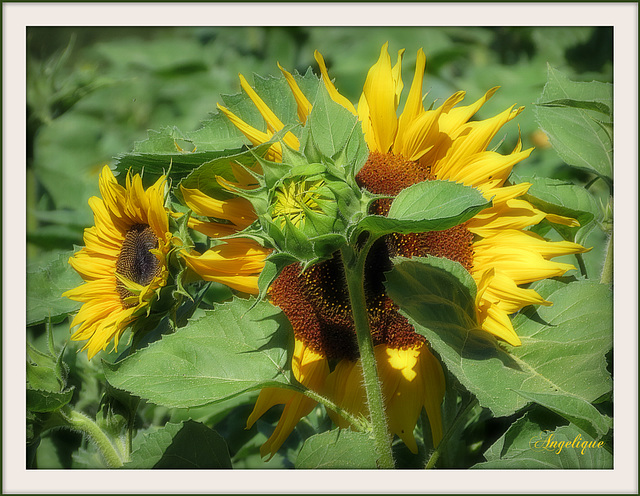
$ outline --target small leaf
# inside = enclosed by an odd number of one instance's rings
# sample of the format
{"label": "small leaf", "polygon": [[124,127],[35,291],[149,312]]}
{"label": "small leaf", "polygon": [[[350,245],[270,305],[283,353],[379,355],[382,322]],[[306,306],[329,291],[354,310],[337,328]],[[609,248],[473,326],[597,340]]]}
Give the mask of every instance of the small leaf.
{"label": "small leaf", "polygon": [[550,142],[562,160],[572,166],[595,173],[611,182],[612,178],[612,144],[611,137],[598,123],[601,119],[602,114],[609,114],[612,107],[612,85],[595,81],[587,83],[570,81],[565,75],[549,66],[547,82],[534,110],[539,125],[549,136]]}
{"label": "small leaf", "polygon": [[356,235],[365,230],[379,236],[395,232],[400,233],[439,231],[453,227],[467,221],[482,210],[491,206],[491,202],[486,201],[480,192],[471,187],[447,181],[434,180],[421,182],[411,186],[401,191],[394,200],[386,217],[374,215],[365,217],[359,222],[355,231]]}
{"label": "small leaf", "polygon": [[203,424],[189,420],[178,424],[168,423],[160,429],[145,436],[143,444],[132,453],[130,462],[126,463],[122,468],[126,469],[230,469],[232,466],[227,446],[224,440],[220,435]]}
{"label": "small leaf", "polygon": [[122,389],[162,406],[183,408],[204,405],[224,400],[254,389],[290,383],[285,371],[292,332],[288,320],[276,307],[264,301],[256,302],[237,298],[231,302],[217,307],[173,334],[169,335],[115,364],[103,363],[106,378],[112,386]]}
{"label": "small leaf", "polygon": [[315,435],[306,440],[296,460],[296,469],[377,469],[377,458],[373,441],[368,434],[344,429],[334,429],[334,430]]}
{"label": "small leaf", "polygon": [[265,264],[258,278],[258,282],[259,294],[258,299],[260,300],[264,299],[271,284],[279,275],[285,267],[297,261],[296,258],[286,253],[280,253],[276,252],[269,255],[265,260]]}
{"label": "small leaf", "polygon": [[511,415],[529,403],[517,391],[533,394],[548,393],[545,406],[579,418],[585,414],[582,406],[566,400],[566,396],[577,397],[589,403],[611,390],[611,375],[607,372],[605,355],[612,347],[612,294],[605,285],[584,281],[566,284],[556,281],[546,281],[533,287],[554,305],[549,307],[528,307],[513,319],[514,328],[523,343],[517,348],[497,341],[491,335],[478,329],[475,317],[474,296],[454,273],[453,267],[448,270],[444,262],[439,267],[432,264],[430,259],[414,259],[398,262],[387,276],[388,294],[400,308],[401,313],[407,316],[417,332],[426,337],[448,369],[470,392],[476,395],[481,405],[491,410],[495,416]]}
{"label": "small leaf", "polygon": [[70,251],[61,253],[57,259],[49,263],[30,263],[27,267],[27,326],[42,323],[50,319],[52,323],[61,322],[66,316],[80,308],[81,303],[62,297],[62,293],[80,285],[83,281],[79,274],[69,265],[68,260],[74,253]]}

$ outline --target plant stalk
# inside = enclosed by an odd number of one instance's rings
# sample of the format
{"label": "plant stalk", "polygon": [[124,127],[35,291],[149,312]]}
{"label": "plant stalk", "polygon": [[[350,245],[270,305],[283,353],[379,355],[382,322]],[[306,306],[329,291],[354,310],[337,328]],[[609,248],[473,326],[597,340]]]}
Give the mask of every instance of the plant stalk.
{"label": "plant stalk", "polygon": [[351,423],[354,427],[363,432],[371,432],[372,430],[370,423],[365,419],[361,419],[357,418],[345,410],[341,408],[327,398],[306,387],[302,392],[297,388],[291,388],[294,390],[303,394],[335,412]]}
{"label": "plant stalk", "polygon": [[357,338],[364,379],[364,383],[378,459],[379,467],[390,469],[395,467],[392,453],[391,438],[389,433],[381,384],[378,377],[377,367],[366,305],[364,286],[364,266],[367,254],[374,240],[370,239],[358,253],[348,246],[343,247],[341,251]]}
{"label": "plant stalk", "polygon": [[92,419],[85,415],[69,408],[60,410],[61,415],[70,427],[88,436],[96,445],[103,456],[109,468],[117,468],[123,466],[123,461],[118,451],[109,438]]}

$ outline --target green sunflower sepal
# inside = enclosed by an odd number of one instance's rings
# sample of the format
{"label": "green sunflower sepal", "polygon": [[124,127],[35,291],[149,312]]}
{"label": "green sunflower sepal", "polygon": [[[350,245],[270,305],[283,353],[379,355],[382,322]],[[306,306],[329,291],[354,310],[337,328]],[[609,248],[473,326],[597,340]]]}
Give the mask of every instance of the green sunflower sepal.
{"label": "green sunflower sepal", "polygon": [[295,157],[291,162],[271,162],[256,155],[256,159],[262,168],[262,175],[246,169],[256,177],[259,187],[248,190],[226,185],[236,194],[251,202],[258,216],[258,221],[233,237],[248,237],[261,241],[266,246],[272,247],[276,252],[288,254],[292,261],[300,262],[306,267],[326,259],[347,242],[346,233],[348,227],[363,215],[362,195],[360,190],[347,182],[344,172],[331,163],[329,158],[325,163],[303,163],[301,154],[291,152],[284,157]]}

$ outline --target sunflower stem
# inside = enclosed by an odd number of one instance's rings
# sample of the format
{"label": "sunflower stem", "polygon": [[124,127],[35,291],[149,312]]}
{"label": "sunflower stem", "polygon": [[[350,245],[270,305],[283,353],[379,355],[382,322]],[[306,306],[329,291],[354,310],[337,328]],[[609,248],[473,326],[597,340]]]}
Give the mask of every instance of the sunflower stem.
{"label": "sunflower stem", "polygon": [[123,460],[117,448],[102,429],[91,419],[87,416],[74,410],[69,408],[60,410],[61,415],[70,428],[78,431],[87,436],[95,443],[107,464],[109,468],[117,468],[123,466]]}
{"label": "sunflower stem", "polygon": [[343,262],[357,338],[364,379],[365,390],[370,414],[375,445],[378,456],[379,467],[390,469],[395,467],[392,452],[391,437],[389,432],[381,386],[378,376],[377,367],[366,305],[366,301],[364,289],[364,267],[367,254],[374,240],[372,235],[363,248],[357,251],[348,245],[341,249]]}

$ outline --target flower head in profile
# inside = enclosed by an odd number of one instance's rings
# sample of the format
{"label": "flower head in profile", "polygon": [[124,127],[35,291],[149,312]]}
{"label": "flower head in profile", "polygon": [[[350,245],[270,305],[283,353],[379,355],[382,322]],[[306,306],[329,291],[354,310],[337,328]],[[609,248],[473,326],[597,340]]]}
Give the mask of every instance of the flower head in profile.
{"label": "flower head in profile", "polygon": [[[512,168],[532,152],[523,148],[519,139],[514,151],[505,155],[486,149],[499,130],[523,110],[512,107],[487,120],[470,120],[498,88],[493,88],[471,105],[459,106],[465,92],[457,92],[434,109],[424,109],[422,87],[426,58],[419,50],[414,77],[401,114],[397,113],[403,88],[400,51],[393,66],[385,43],[377,63],[369,70],[357,108],[340,94],[329,77],[322,55],[315,53],[329,97],[359,118],[369,151],[368,159],[355,178],[359,187],[370,193],[390,197],[374,201],[370,214],[387,215],[392,197],[413,184],[436,179],[460,183],[479,189],[493,204],[465,223],[444,231],[410,234],[391,234],[379,239],[371,249],[365,267],[365,289],[369,319],[390,428],[414,453],[418,450],[413,432],[423,407],[427,412],[433,444],[437,446],[442,436],[440,405],[444,396],[444,373],[424,337],[417,333],[385,292],[383,272],[392,269],[391,257],[438,256],[459,262],[477,283],[476,314],[479,327],[514,346],[521,344],[508,316],[530,304],[550,305],[532,289],[521,288],[524,284],[563,274],[574,266],[552,261],[553,257],[587,251],[581,246],[570,242],[549,242],[525,229],[544,220],[575,227],[575,219],[546,214],[519,197],[526,193],[531,184],[506,184]],[[292,363],[294,376],[301,384],[332,399],[341,408],[356,416],[368,414],[353,320],[339,252],[331,258],[306,268],[299,264],[287,265],[271,285],[268,298],[287,315],[295,332],[295,346]],[[261,449],[262,455],[275,454],[300,419],[312,410],[316,402],[293,391],[270,388],[262,390],[248,422],[248,428],[273,405],[285,404],[278,426]],[[266,132],[252,127],[228,109],[219,108],[254,145],[266,143],[286,127],[242,76],[242,87],[266,121]],[[294,76],[281,68],[297,105],[299,123],[304,124],[313,109],[309,99],[301,90]],[[283,202],[280,211],[295,214],[296,200],[308,198],[308,207],[313,209],[311,189],[305,187],[302,194]],[[273,143],[266,154],[271,161],[283,160],[283,144]],[[298,150],[298,138],[289,131],[282,136],[285,146]],[[330,412],[337,425],[346,428],[346,421]]]}
{"label": "flower head in profile", "polygon": [[93,197],[88,200],[94,214],[95,225],[84,230],[85,246],[68,261],[82,277],[85,283],[62,294],[70,299],[82,302],[82,306],[72,322],[71,327],[79,326],[72,336],[72,340],[87,341],[82,350],[87,349],[89,359],[113,341],[116,350],[120,338],[125,330],[136,318],[149,309],[158,289],[166,285],[168,274],[166,258],[171,248],[172,235],[169,231],[168,219],[164,204],[165,177],[161,178],[145,192],[140,175],[127,175],[125,187],[120,186],[108,166],[104,166],[101,173],[99,185],[102,198]]}

